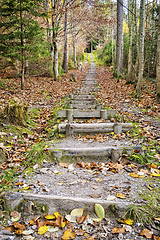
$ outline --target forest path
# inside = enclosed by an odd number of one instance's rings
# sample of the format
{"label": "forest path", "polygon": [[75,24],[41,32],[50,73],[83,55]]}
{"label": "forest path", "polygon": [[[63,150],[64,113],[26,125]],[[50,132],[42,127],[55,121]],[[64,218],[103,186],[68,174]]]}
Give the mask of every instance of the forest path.
{"label": "forest path", "polygon": [[[159,180],[156,178],[148,178],[149,171],[139,164],[131,162],[127,159],[126,153],[137,152],[141,152],[141,140],[135,136],[134,142],[127,130],[123,132],[122,122],[116,122],[115,112],[108,108],[109,113],[109,120],[106,113],[107,111],[101,104],[95,100],[91,86],[87,83],[97,84],[95,80],[95,66],[91,63],[91,67],[84,80],[85,88],[83,84],[79,92],[73,95],[69,106],[78,105],[72,109],[71,116],[69,111],[65,116],[68,116],[70,122],[66,121],[59,124],[59,130],[64,129],[68,131],[69,138],[63,140],[58,143],[54,141],[47,142],[46,149],[52,156],[54,160],[53,162],[44,161],[43,166],[36,164],[33,167],[34,171],[32,176],[19,177],[16,182],[23,182],[23,188],[17,187],[21,193],[12,193],[7,196],[11,208],[23,200],[21,211],[31,219],[40,211],[40,206],[45,206],[48,210],[49,215],[54,213],[52,212],[58,211],[62,214],[68,213],[75,208],[83,208],[92,216],[94,212],[94,207],[95,203],[99,203],[105,208],[106,217],[112,221],[106,226],[106,220],[101,222],[101,228],[95,224],[89,224],[86,232],[95,239],[114,239],[115,234],[110,231],[115,227],[125,226],[126,231],[123,235],[119,233],[116,237],[126,239],[144,239],[139,235],[140,231],[140,225],[128,228],[124,223],[118,224],[116,218],[122,218],[131,205],[146,205],[147,201],[144,197],[152,192],[148,186],[154,186],[152,193],[158,199],[158,192]],[[60,239],[63,230],[59,230],[53,238],[49,232],[50,239]],[[95,116],[93,115],[86,119],[81,113],[85,113],[100,114]],[[77,108],[79,115],[74,118],[74,111]],[[84,236],[76,235],[75,239],[84,239]],[[37,237],[37,239],[47,239],[46,235]],[[97,104],[100,109],[93,109]],[[81,106],[88,105],[86,110]],[[29,192],[24,189],[25,187],[29,187]],[[78,96],[78,103],[74,100]],[[152,230],[157,234],[155,227]],[[121,152],[125,149],[125,154]],[[114,126],[118,127],[118,131]]]}

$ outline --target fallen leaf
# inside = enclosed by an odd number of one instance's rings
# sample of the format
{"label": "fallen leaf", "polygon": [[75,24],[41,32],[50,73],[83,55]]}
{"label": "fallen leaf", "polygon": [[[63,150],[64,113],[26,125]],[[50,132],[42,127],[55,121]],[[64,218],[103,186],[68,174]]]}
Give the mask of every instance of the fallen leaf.
{"label": "fallen leaf", "polygon": [[83,214],[84,209],[80,208],[76,209],[73,209],[71,212],[71,216],[81,217]]}
{"label": "fallen leaf", "polygon": [[155,220],[160,221],[160,217],[156,217],[158,218],[154,218]]}
{"label": "fallen leaf", "polygon": [[20,229],[20,230],[24,230],[25,228],[26,227],[18,222],[14,222],[13,225],[14,227]]}
{"label": "fallen leaf", "polygon": [[43,234],[48,231],[48,226],[43,226],[38,229],[38,234],[42,235]]}
{"label": "fallen leaf", "polygon": [[153,235],[153,239],[156,240],[160,240],[160,237],[158,236]]}
{"label": "fallen leaf", "polygon": [[24,187],[23,190],[29,190],[30,188],[30,186],[26,186],[28,187]]}
{"label": "fallen leaf", "polygon": [[125,232],[125,227],[121,228],[116,228],[112,229],[112,233],[115,234],[116,233],[120,233],[124,234]]}
{"label": "fallen leaf", "polygon": [[20,235],[23,233],[23,230],[19,229],[16,229],[15,232],[15,234]]}
{"label": "fallen leaf", "polygon": [[141,233],[139,234],[142,236],[144,236],[149,239],[152,238],[153,232],[147,229],[143,229]]}
{"label": "fallen leaf", "polygon": [[12,218],[11,219],[12,222],[16,222],[19,221],[20,217],[21,219],[21,214],[19,212],[15,211],[12,211],[14,212],[10,212],[12,213],[10,214]]}
{"label": "fallen leaf", "polygon": [[64,233],[62,237],[63,240],[65,240],[74,239],[76,236],[77,235],[73,232],[71,231],[73,230],[69,230],[67,229]]}
{"label": "fallen leaf", "polygon": [[23,235],[29,235],[35,232],[33,231],[35,230],[29,229],[31,230],[25,230],[23,231]]}
{"label": "fallen leaf", "polygon": [[118,222],[123,223],[129,225],[133,225],[134,221],[131,219],[121,218],[123,219],[118,219]]}
{"label": "fallen leaf", "polygon": [[123,199],[127,198],[125,196],[125,194],[121,193],[117,193],[116,196],[118,198]]}
{"label": "fallen leaf", "polygon": [[82,216],[77,218],[77,223],[80,224],[81,224],[87,219],[88,215],[86,216]]}
{"label": "fallen leaf", "polygon": [[76,222],[77,217],[75,216],[70,215],[66,215],[65,217],[67,221],[74,223]]}
{"label": "fallen leaf", "polygon": [[57,217],[54,215],[45,215],[45,219],[50,220],[55,219]]}
{"label": "fallen leaf", "polygon": [[99,204],[95,204],[95,212],[97,216],[101,219],[103,219],[105,216],[105,211],[103,207]]}
{"label": "fallen leaf", "polygon": [[37,222],[37,227],[38,229],[46,225],[46,221],[43,221],[38,219]]}
{"label": "fallen leaf", "polygon": [[151,174],[151,176],[156,177],[160,177],[160,174]]}
{"label": "fallen leaf", "polygon": [[14,185],[19,186],[23,186],[25,184],[21,182],[19,182]]}
{"label": "fallen leaf", "polygon": [[63,217],[59,214],[55,221],[55,222],[54,226],[59,227],[59,228],[63,226]]}
{"label": "fallen leaf", "polygon": [[135,173],[130,173],[130,176],[136,178],[145,177],[143,174],[142,176]]}
{"label": "fallen leaf", "polygon": [[153,163],[148,167],[150,168],[157,169],[157,165],[154,163]]}
{"label": "fallen leaf", "polygon": [[65,163],[61,162],[60,161],[59,166],[63,167],[68,168],[69,165]]}

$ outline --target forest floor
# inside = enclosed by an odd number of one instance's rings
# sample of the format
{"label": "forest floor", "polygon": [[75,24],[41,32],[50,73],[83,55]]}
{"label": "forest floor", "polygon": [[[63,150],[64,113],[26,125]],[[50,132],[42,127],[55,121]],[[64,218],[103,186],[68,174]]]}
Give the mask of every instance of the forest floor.
{"label": "forest floor", "polygon": [[[63,234],[63,239],[84,239],[88,240],[101,239],[149,239],[160,240],[160,208],[159,204],[160,194],[159,188],[160,178],[160,105],[156,104],[155,91],[155,84],[151,81],[145,81],[143,87],[141,100],[139,102],[134,96],[134,89],[132,85],[126,85],[124,79],[114,79],[113,74],[108,67],[97,67],[97,75],[98,83],[101,88],[96,97],[103,102],[106,108],[111,108],[117,111],[116,117],[111,119],[112,122],[120,121],[125,122],[134,122],[134,128],[132,132],[124,133],[120,135],[110,134],[97,134],[94,136],[78,136],[78,140],[82,143],[105,144],[106,141],[130,141],[134,143],[141,143],[145,154],[142,156],[138,151],[131,156],[126,155],[122,157],[116,166],[110,162],[107,176],[103,175],[103,167],[94,162],[92,166],[89,164],[79,163],[77,166],[69,163],[58,164],[51,161],[50,156],[45,149],[48,142],[53,141],[59,141],[65,138],[62,134],[55,133],[54,128],[55,124],[59,122],[56,116],[57,111],[65,106],[68,95],[80,87],[82,79],[88,70],[88,64],[82,71],[74,70],[62,77],[57,83],[52,78],[44,77],[28,77],[25,86],[25,90],[20,90],[20,79],[8,78],[2,79],[0,83],[0,111],[2,112],[7,103],[10,98],[17,97],[28,103],[28,109],[27,126],[17,126],[8,122],[6,118],[1,118],[0,127],[0,172],[1,176],[0,185],[1,201],[2,207],[0,211],[0,220],[1,228],[7,227],[7,230],[11,231],[10,236],[0,232],[0,239],[61,239]],[[106,218],[100,223],[89,222],[90,228],[84,224],[87,220],[84,218],[79,220],[83,229],[76,224],[76,232],[74,223],[68,223],[68,230],[64,231],[69,236],[65,238],[63,229],[59,229],[61,223],[57,223],[58,229],[51,229],[49,233],[46,229],[42,229],[43,234],[35,235],[35,223],[40,216],[29,226],[27,220],[21,217],[19,212],[12,212],[10,216],[3,207],[3,201],[5,192],[14,190],[27,192],[52,193],[53,189],[49,184],[49,180],[41,178],[41,174],[54,175],[55,181],[54,185],[59,192],[67,189],[70,196],[81,195],[79,188],[73,187],[75,183],[82,187],[88,184],[88,188],[83,195],[87,196],[89,191],[90,198],[104,198],[112,200],[119,199],[123,204],[123,201],[130,201],[129,195],[134,196],[139,184],[145,192],[140,192],[142,198],[136,199],[137,203],[148,203],[148,209],[143,209],[133,208],[131,212],[136,216],[133,217],[134,223],[131,220],[127,226],[125,218],[119,222],[115,219]],[[110,179],[110,183],[103,193],[103,183],[107,181],[107,177]],[[76,82],[72,79],[70,73],[77,73],[77,78]],[[13,218],[17,218],[21,225],[16,226],[17,221],[13,223]],[[22,234],[24,227],[31,232],[26,232],[26,236]],[[144,181],[139,172],[144,174],[147,181]],[[39,223],[42,227],[45,220],[40,220]],[[90,119],[89,122],[95,122],[95,119]],[[14,231],[18,235],[12,234]],[[63,181],[60,179],[63,175]]]}

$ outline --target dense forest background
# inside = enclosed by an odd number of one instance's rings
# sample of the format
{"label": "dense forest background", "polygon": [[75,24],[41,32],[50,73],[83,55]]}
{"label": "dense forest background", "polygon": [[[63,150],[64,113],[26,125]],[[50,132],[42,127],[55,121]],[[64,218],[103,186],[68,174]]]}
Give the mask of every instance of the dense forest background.
{"label": "dense forest background", "polygon": [[0,55],[1,65],[0,69],[1,73],[1,87],[3,87],[4,79],[18,77],[21,79],[21,89],[25,89],[25,78],[30,75],[35,76],[48,76],[52,77],[56,80],[70,69],[77,69],[79,62],[85,62],[85,52],[93,52],[98,62],[102,64],[106,64],[113,66],[114,76],[118,78],[122,76],[125,77],[128,83],[133,83],[135,87],[135,96],[140,97],[143,86],[143,82],[146,78],[154,83],[158,102],[160,97],[160,24],[159,15],[160,9],[158,0],[154,1],[136,0],[128,0],[126,3],[120,0],[118,2],[93,0],[95,1],[59,0],[1,0],[0,13],[1,18],[0,29]]}

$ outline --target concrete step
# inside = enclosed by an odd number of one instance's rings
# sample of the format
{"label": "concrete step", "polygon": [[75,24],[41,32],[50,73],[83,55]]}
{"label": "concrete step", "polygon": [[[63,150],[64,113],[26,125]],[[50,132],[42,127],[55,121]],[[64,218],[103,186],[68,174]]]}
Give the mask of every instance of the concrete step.
{"label": "concrete step", "polygon": [[129,155],[134,153],[135,149],[141,149],[141,146],[127,146],[123,145],[125,146],[114,147],[116,146],[98,147],[65,147],[53,148],[49,148],[50,153],[51,153],[56,160],[60,162],[62,161],[66,162],[75,163],[80,161],[89,162],[95,161],[102,162],[107,162],[111,160],[114,162],[117,162],[122,155],[124,153],[129,154]]}
{"label": "concrete step", "polygon": [[[69,126],[72,130],[73,133],[103,133],[114,132],[115,134],[119,134],[122,132],[127,132],[132,130],[133,126],[133,124],[131,123],[70,123]],[[66,123],[62,123],[58,125],[58,130],[61,134],[62,133],[66,132],[66,127],[68,127],[68,124]]]}
{"label": "concrete step", "polygon": [[[70,212],[74,209],[79,208],[83,208],[85,212],[91,214],[89,215],[93,216],[95,203],[96,204],[101,204],[105,210],[105,216],[111,218],[121,218],[127,211],[130,206],[133,205],[133,202],[117,200],[112,201],[96,198],[92,198],[72,197],[68,196],[50,195],[41,194],[23,193],[18,193],[9,192],[5,194],[6,206],[6,208],[11,212],[15,210],[19,207],[21,207],[21,212],[26,216],[35,216],[39,215],[43,213],[44,215],[44,208],[45,210],[45,214],[53,214],[53,213],[58,211],[59,212],[63,215],[70,214]],[[138,205],[135,202],[134,205]]]}
{"label": "concrete step", "polygon": [[[114,110],[86,110],[70,109],[66,109],[62,110],[59,110],[58,113],[58,117],[61,118],[66,118],[70,121],[71,121],[75,118],[98,118],[109,119],[110,117],[114,117],[116,115],[116,111]],[[70,118],[69,116],[70,114]]]}
{"label": "concrete step", "polygon": [[73,95],[72,101],[73,100],[81,100],[79,101],[84,100],[94,100],[95,96],[90,94],[91,95],[86,94],[78,93],[80,94]]}
{"label": "concrete step", "polygon": [[73,104],[77,105],[75,104],[80,105],[84,105],[88,106],[93,105],[97,105],[97,104],[96,100],[92,99],[94,100],[87,100],[81,99],[83,100],[79,99],[75,99],[77,100],[71,100],[67,103],[70,104],[75,105]]}
{"label": "concrete step", "polygon": [[94,104],[89,104],[77,103],[79,104],[75,103],[71,103],[70,105],[69,103],[69,108],[80,109],[95,109],[96,107],[96,105]]}

